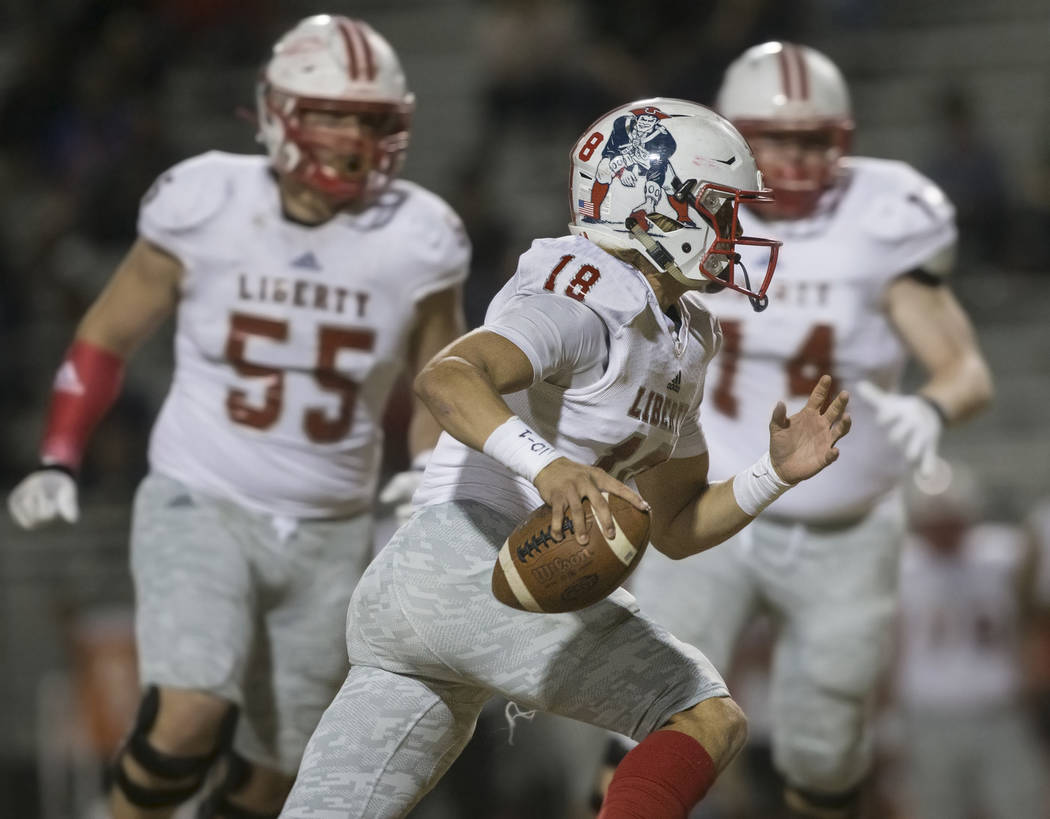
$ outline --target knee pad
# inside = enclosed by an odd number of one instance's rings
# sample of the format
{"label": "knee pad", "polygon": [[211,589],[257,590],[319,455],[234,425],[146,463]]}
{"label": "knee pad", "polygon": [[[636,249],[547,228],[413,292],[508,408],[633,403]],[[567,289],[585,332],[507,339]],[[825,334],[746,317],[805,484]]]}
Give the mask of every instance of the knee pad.
{"label": "knee pad", "polygon": [[230,802],[227,797],[241,788],[250,778],[252,767],[251,763],[231,749],[225,756],[226,770],[224,778],[215,790],[210,793],[200,806],[196,819],[278,819],[279,813],[264,813],[250,810]]}
{"label": "knee pad", "polygon": [[[132,730],[108,772],[109,784],[119,789],[131,804],[146,809],[176,806],[189,799],[199,788],[212,764],[231,743],[239,711],[236,706],[231,705],[223,719],[216,748],[207,754],[178,756],[159,751],[149,744],[148,735],[155,722],[159,707],[159,689],[154,685],[149,687],[142,701]],[[170,787],[136,784],[127,774],[122,763],[125,755],[129,756],[143,769],[153,777],[174,782],[192,778],[191,782]]]}
{"label": "knee pad", "polygon": [[783,794],[784,802],[794,819],[855,819],[859,814],[860,790],[859,786],[844,792],[835,794],[824,794],[806,790],[785,784]]}
{"label": "knee pad", "polygon": [[775,767],[786,780],[817,793],[844,793],[855,787],[870,769],[873,751],[870,728],[866,724],[867,711],[864,701],[824,696],[819,699],[811,698],[777,718],[773,738],[773,754]]}

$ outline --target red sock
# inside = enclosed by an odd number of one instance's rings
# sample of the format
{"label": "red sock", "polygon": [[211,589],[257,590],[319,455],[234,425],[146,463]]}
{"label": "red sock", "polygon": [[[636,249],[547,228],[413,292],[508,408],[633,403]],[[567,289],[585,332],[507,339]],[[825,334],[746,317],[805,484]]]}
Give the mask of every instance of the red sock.
{"label": "red sock", "polygon": [[692,737],[674,730],[659,730],[654,732],[628,753],[617,768],[606,795],[598,819],[686,819],[689,812],[703,797],[716,778],[715,765],[707,751]]}

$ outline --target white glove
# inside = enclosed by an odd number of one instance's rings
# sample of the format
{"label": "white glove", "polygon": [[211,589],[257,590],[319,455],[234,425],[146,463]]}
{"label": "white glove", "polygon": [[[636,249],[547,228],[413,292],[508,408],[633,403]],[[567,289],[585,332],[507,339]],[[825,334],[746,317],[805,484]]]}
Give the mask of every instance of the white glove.
{"label": "white glove", "polygon": [[421,481],[426,464],[432,451],[428,451],[418,454],[413,460],[411,470],[397,473],[383,486],[378,496],[378,500],[381,504],[394,506],[394,517],[399,526],[405,522],[415,510],[411,502],[413,496]]}
{"label": "white glove", "polygon": [[78,520],[79,514],[77,486],[73,477],[63,470],[55,468],[43,468],[31,473],[18,484],[8,497],[8,507],[11,515],[18,525],[26,529],[32,529],[59,519],[74,523]]}
{"label": "white glove", "polygon": [[887,429],[890,442],[901,449],[910,465],[917,470],[918,477],[926,478],[933,474],[938,464],[937,449],[943,425],[941,418],[930,402],[916,395],[888,393],[869,381],[862,381],[857,386],[857,393],[875,409],[877,423]]}

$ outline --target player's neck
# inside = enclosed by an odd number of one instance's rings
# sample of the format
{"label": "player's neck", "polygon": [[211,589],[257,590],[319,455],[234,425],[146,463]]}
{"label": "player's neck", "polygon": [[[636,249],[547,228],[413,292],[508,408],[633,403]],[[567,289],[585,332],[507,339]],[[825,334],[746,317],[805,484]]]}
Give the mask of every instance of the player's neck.
{"label": "player's neck", "polygon": [[657,299],[662,312],[667,312],[669,308],[675,305],[688,288],[673,278],[669,274],[658,272],[654,269],[650,271],[643,271],[646,278]]}

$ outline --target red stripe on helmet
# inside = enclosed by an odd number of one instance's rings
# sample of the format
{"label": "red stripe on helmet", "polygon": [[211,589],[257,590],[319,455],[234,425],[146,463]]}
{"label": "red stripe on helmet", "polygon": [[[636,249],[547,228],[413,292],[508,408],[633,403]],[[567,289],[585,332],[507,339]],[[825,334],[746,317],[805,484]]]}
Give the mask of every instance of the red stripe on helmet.
{"label": "red stripe on helmet", "polygon": [[807,66],[801,49],[795,46],[790,46],[791,54],[796,67],[799,86],[799,93],[802,100],[808,100],[810,93]]}
{"label": "red stripe on helmet", "polygon": [[789,46],[783,46],[778,54],[778,58],[783,92],[786,98],[790,99],[794,96],[791,66],[788,52]]}
{"label": "red stripe on helmet", "polygon": [[351,80],[358,80],[358,70],[357,57],[354,42],[355,28],[352,21],[345,19],[338,20],[338,29],[343,40],[347,52],[348,62],[348,73]]}
{"label": "red stripe on helmet", "polygon": [[370,27],[364,23],[360,23],[356,30],[360,39],[365,65],[366,76],[370,80],[376,80],[377,68],[374,58],[373,52],[368,38],[366,34],[371,32]]}

